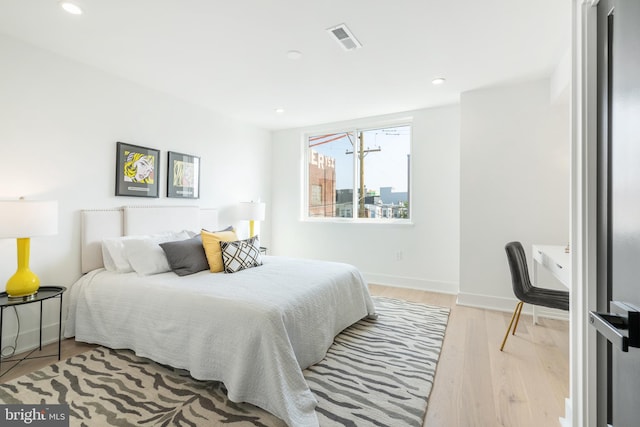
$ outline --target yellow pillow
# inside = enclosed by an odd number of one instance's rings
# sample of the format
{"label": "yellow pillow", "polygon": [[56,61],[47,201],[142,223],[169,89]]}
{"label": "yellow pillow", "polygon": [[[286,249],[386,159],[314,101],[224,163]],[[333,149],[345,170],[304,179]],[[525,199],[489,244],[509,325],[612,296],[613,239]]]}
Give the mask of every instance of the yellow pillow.
{"label": "yellow pillow", "polygon": [[202,230],[201,235],[202,241],[206,256],[211,272],[222,272],[224,269],[220,244],[220,241],[230,242],[238,240],[236,233],[232,229],[231,231],[209,232]]}

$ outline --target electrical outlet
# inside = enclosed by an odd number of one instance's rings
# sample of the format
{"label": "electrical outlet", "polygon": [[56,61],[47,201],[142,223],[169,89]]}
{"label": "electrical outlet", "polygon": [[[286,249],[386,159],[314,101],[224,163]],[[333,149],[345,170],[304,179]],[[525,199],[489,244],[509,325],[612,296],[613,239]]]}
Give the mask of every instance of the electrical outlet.
{"label": "electrical outlet", "polygon": [[402,252],[401,250],[396,252],[396,261],[400,261],[403,260],[403,250]]}

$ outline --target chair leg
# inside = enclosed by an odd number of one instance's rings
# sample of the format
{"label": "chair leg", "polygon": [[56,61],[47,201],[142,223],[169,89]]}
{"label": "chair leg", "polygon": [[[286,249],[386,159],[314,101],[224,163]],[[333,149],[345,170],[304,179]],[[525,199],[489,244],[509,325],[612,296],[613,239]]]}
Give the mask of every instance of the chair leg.
{"label": "chair leg", "polygon": [[[506,332],[500,348],[500,352],[501,350],[502,352],[505,345],[510,331],[516,317],[519,319],[519,314],[521,310],[523,305],[523,301],[520,301],[516,306],[507,330]],[[515,332],[515,327],[514,329],[514,334]]]}
{"label": "chair leg", "polygon": [[517,309],[517,313],[515,325],[512,331],[512,335],[515,335],[516,330],[519,323],[519,320],[520,316],[523,306],[523,302],[520,302],[516,308]]}

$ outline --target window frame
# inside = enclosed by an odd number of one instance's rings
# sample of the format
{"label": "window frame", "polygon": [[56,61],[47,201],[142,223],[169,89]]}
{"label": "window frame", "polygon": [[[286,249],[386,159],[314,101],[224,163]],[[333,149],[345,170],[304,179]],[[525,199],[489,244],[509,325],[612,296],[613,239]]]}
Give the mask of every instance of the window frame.
{"label": "window frame", "polygon": [[[413,204],[411,200],[413,192],[413,159],[414,125],[412,117],[396,120],[367,122],[307,130],[301,133],[302,155],[302,170],[303,178],[300,219],[304,222],[335,223],[373,224],[382,225],[413,225]],[[400,126],[409,126],[410,130],[408,183],[409,205],[408,218],[357,218],[358,207],[357,193],[358,181],[357,155],[353,155],[353,178],[352,217],[331,217],[309,216],[309,205],[311,196],[310,192],[309,161],[311,154],[311,148],[308,143],[309,138],[321,134],[352,133],[357,136],[359,132]]]}

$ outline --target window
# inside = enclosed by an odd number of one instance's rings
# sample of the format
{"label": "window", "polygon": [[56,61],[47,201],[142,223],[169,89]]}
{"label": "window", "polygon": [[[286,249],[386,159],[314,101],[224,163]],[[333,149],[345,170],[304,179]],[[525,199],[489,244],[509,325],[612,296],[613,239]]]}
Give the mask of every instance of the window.
{"label": "window", "polygon": [[306,136],[306,146],[308,161],[306,170],[307,174],[306,214],[308,218],[329,218],[374,219],[382,222],[400,219],[409,219],[409,193],[411,126],[407,124],[396,126],[361,129],[322,134],[312,134]]}

